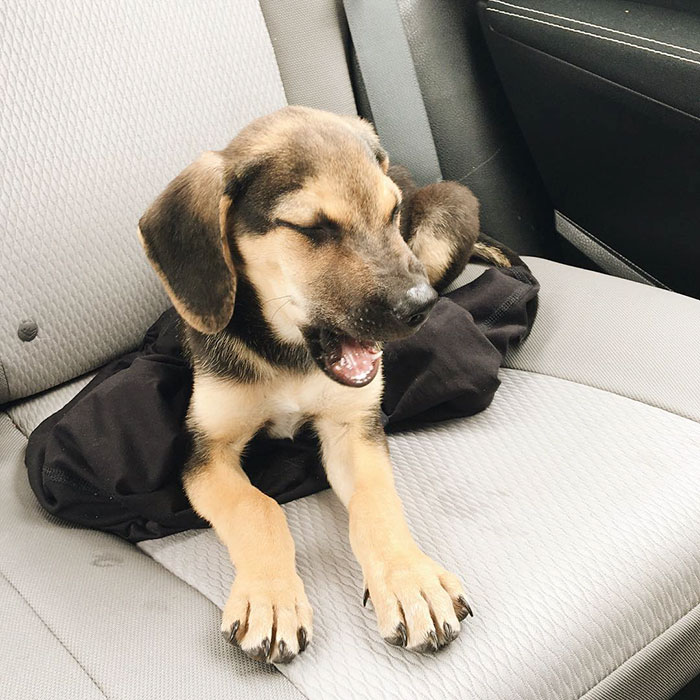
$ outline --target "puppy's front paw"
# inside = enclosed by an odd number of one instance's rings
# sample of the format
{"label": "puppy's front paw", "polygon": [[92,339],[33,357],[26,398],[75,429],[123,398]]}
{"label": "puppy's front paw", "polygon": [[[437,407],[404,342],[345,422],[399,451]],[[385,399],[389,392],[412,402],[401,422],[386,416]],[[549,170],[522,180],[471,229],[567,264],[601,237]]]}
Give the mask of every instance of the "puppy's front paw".
{"label": "puppy's front paw", "polygon": [[239,574],[235,580],[222,617],[222,633],[225,639],[231,643],[240,645],[243,651],[252,659],[269,663],[288,663],[298,654],[304,651],[310,642],[312,635],[312,610],[305,593],[303,584],[298,575],[282,576],[273,579],[247,578]]}
{"label": "puppy's front paw", "polygon": [[461,621],[473,614],[457,577],[445,570],[422,553],[418,552],[375,563],[365,568],[366,588],[364,602],[370,599],[375,610],[380,633],[389,644],[420,652],[435,651],[453,641],[459,634]]}

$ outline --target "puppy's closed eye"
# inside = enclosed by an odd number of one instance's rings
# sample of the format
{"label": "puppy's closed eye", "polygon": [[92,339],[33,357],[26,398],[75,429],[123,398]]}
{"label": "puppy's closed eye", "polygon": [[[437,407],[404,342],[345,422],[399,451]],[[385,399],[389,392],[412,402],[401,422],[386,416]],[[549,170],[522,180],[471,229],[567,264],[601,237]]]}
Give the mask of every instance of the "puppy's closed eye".
{"label": "puppy's closed eye", "polygon": [[341,229],[340,225],[327,217],[323,215],[318,217],[311,223],[304,225],[298,224],[282,219],[275,220],[276,225],[296,231],[306,236],[315,242],[331,240],[338,238],[341,233]]}
{"label": "puppy's closed eye", "polygon": [[389,223],[394,224],[397,222],[401,206],[401,202],[397,201],[389,217]]}

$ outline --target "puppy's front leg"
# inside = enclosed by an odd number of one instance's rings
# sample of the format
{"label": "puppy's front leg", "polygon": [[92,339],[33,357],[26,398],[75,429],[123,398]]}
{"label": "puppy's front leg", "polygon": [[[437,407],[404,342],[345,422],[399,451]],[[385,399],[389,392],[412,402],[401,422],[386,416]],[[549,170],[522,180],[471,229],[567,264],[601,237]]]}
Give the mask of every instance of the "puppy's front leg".
{"label": "puppy's front leg", "polygon": [[360,415],[354,421],[342,423],[323,418],[317,421],[316,426],[321,441],[324,463],[330,483],[349,511],[351,546],[362,568],[366,587],[365,596],[369,595],[376,613],[380,632],[388,643],[419,651],[433,651],[455,639],[460,629],[460,622],[471,612],[458,579],[433,561],[418,548],[409,531],[399,497],[396,493],[386,439],[379,421]]}
{"label": "puppy's front leg", "polygon": [[219,537],[227,547],[236,569],[236,576],[222,617],[222,632],[228,641],[238,644],[252,659],[285,664],[306,648],[312,633],[312,614],[301,579],[296,572],[294,544],[283,511],[276,502],[252,486],[240,466],[239,455],[250,435],[213,440],[195,432],[195,447],[184,477],[185,490],[194,509],[211,524]]}

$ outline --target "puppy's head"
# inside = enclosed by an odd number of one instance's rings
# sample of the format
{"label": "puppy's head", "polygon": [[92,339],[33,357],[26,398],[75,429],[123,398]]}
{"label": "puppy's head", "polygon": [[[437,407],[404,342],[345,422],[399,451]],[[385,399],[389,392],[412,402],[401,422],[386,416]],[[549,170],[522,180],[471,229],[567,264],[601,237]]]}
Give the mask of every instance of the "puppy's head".
{"label": "puppy's head", "polygon": [[364,120],[291,106],[249,124],[223,151],[205,153],[173,180],[140,221],[140,232],[146,252],[180,315],[195,329],[208,335],[222,331],[233,319],[237,284],[248,283],[254,291],[263,316],[281,343],[306,343],[316,363],[334,380],[352,386],[364,386],[377,374],[381,342],[407,336],[422,324],[438,297],[428,283],[424,268],[405,243],[399,231],[400,191],[387,175],[388,160],[372,127]]}

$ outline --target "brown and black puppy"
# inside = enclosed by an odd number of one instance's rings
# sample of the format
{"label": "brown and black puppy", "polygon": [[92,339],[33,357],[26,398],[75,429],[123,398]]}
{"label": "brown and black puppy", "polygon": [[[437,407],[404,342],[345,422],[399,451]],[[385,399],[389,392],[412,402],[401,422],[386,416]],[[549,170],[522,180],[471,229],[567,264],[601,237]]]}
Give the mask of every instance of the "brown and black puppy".
{"label": "brown and black puppy", "polygon": [[409,223],[401,229],[402,192],[387,174],[388,161],[371,126],[362,120],[291,106],[251,123],[222,151],[205,153],[173,180],[139,221],[144,248],[181,317],[194,370],[194,386],[187,422],[195,443],[182,480],[194,509],[210,522],[229,551],[237,573],[223,614],[222,633],[255,659],[284,663],[306,648],[312,637],[312,613],[295,566],[295,548],[280,506],[252,486],[240,466],[240,455],[254,434],[264,427],[274,436],[292,436],[302,424],[312,423],[319,436],[328,480],[349,511],[350,541],[363,571],[365,588],[376,612],[380,633],[390,643],[421,651],[434,650],[454,640],[469,609],[459,580],[421,552],[410,533],[394,485],[387,444],[380,421],[382,382],[381,343],[412,334],[425,319],[438,298],[429,281],[442,286],[460,270],[477,238],[478,217],[476,201],[464,188],[442,185],[421,194],[404,175]]}

